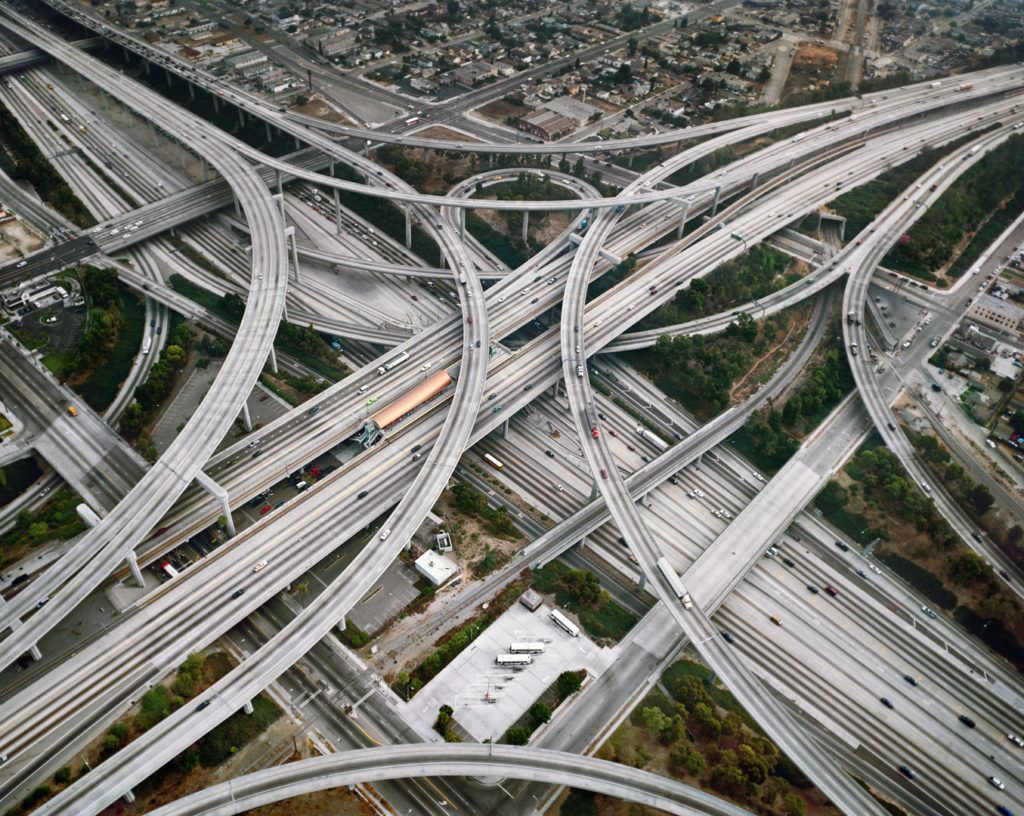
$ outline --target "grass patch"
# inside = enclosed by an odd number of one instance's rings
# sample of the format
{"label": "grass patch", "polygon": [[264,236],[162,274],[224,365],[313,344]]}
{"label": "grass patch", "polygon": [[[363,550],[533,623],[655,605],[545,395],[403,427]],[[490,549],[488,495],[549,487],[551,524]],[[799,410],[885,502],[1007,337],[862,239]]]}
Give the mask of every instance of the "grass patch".
{"label": "grass patch", "polygon": [[206,767],[213,767],[223,762],[234,754],[243,746],[259,735],[282,715],[282,709],[263,693],[252,700],[253,710],[252,715],[240,710],[217,726],[198,742],[198,757],[201,764]]}
{"label": "grass patch", "polygon": [[612,600],[610,595],[600,587],[596,575],[585,570],[572,569],[563,562],[555,560],[534,572],[534,586],[541,592],[554,595],[558,605],[573,612],[586,632],[595,639],[620,640],[638,621],[637,617]]}
{"label": "grass patch", "polygon": [[14,558],[21,556],[31,549],[51,540],[68,540],[87,529],[75,509],[80,500],[76,493],[68,489],[62,489],[55,494],[43,507],[34,512],[24,509],[18,513],[14,527],[9,530],[0,537],[0,563],[9,554]]}
{"label": "grass patch", "polygon": [[106,361],[103,365],[93,369],[88,378],[74,387],[92,409],[102,412],[112,403],[133,365],[141,345],[145,329],[146,310],[143,302],[120,283],[119,309],[122,317],[121,329]]}

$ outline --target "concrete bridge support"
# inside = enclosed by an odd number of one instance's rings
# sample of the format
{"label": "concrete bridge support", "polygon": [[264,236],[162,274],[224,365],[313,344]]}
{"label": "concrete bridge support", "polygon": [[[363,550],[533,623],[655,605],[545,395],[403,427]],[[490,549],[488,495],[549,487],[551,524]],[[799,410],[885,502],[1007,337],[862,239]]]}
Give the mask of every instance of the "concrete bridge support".
{"label": "concrete bridge support", "polygon": [[522,214],[522,240],[524,244],[527,242],[528,235],[529,219],[530,211],[526,210]]}
{"label": "concrete bridge support", "polygon": [[412,246],[412,214],[411,205],[406,205],[405,210],[405,242],[406,248],[411,250]]}
{"label": "concrete bridge support", "polygon": [[226,525],[229,535],[233,537],[237,534],[234,523],[227,490],[209,476],[203,471],[199,471],[196,477],[197,483],[220,503],[221,514],[226,518]]}
{"label": "concrete bridge support", "polygon": [[721,190],[721,186],[717,186],[715,189],[715,192],[710,213],[712,217],[716,214],[720,198]]}
{"label": "concrete bridge support", "polygon": [[294,273],[294,279],[296,283],[300,282],[300,270],[297,249],[297,243],[295,235],[295,228],[292,226],[288,226],[285,231],[285,235],[290,244],[292,259],[292,265]]}
{"label": "concrete bridge support", "polygon": [[253,428],[249,408],[246,401],[242,406],[242,414],[243,424],[246,430],[251,432]]}
{"label": "concrete bridge support", "polygon": [[685,200],[682,204],[679,225],[676,234],[676,238],[679,239],[683,237],[687,217],[689,204]]}
{"label": "concrete bridge support", "polygon": [[125,557],[125,562],[129,569],[138,587],[143,588],[146,586],[144,578],[138,565],[137,559],[134,550],[129,550]]}

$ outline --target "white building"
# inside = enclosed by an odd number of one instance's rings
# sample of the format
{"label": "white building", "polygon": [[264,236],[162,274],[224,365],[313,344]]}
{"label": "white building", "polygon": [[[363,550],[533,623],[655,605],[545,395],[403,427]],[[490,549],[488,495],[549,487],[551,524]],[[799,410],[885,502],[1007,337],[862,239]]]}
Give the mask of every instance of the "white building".
{"label": "white building", "polygon": [[452,581],[461,574],[458,566],[446,557],[430,549],[414,561],[415,570],[435,586],[440,587]]}

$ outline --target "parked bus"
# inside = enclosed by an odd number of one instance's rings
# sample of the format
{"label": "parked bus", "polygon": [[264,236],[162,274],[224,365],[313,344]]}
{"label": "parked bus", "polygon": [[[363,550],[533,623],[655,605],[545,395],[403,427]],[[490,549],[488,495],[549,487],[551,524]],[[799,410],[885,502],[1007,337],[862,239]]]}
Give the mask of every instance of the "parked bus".
{"label": "parked bus", "polygon": [[396,367],[409,358],[409,351],[403,351],[402,353],[393,358],[382,366],[378,367],[377,371],[379,375],[383,375],[389,371]]}
{"label": "parked bus", "polygon": [[512,642],[509,647],[509,652],[513,654],[536,654],[545,652],[546,648],[546,644],[542,642]]}
{"label": "parked bus", "polygon": [[533,657],[526,654],[503,654],[497,656],[495,660],[496,665],[503,666],[512,666],[517,667],[529,665],[533,663]]}
{"label": "parked bus", "polygon": [[166,560],[161,563],[160,567],[170,579],[174,578],[179,574],[177,570],[171,565],[169,561]]}
{"label": "parked bus", "polygon": [[572,637],[579,637],[579,628],[563,614],[557,610],[552,610],[549,616],[552,621]]}
{"label": "parked bus", "polygon": [[692,609],[692,602],[690,596],[687,591],[680,578],[664,556],[656,562],[658,567],[673,591],[677,598],[681,600],[685,609]]}
{"label": "parked bus", "polygon": [[487,453],[483,454],[483,459],[490,465],[494,468],[499,471],[503,471],[504,467],[503,463],[501,462],[491,455]]}

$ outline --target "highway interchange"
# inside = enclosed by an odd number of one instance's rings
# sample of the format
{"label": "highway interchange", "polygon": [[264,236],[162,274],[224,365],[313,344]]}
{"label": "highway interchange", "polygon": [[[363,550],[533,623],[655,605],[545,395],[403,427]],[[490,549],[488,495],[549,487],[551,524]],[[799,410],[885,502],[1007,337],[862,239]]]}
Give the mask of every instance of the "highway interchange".
{"label": "highway interchange", "polygon": [[[623,483],[604,434],[594,440],[584,407],[595,403],[587,377],[578,377],[576,368],[622,333],[616,315],[626,308],[633,323],[673,294],[676,289],[835,195],[834,179],[841,175],[848,185],[867,181],[890,164],[913,155],[903,145],[941,144],[992,121],[1011,122],[1015,101],[997,97],[998,91],[1020,87],[1020,69],[1002,69],[974,81],[982,105],[872,136],[865,145],[827,152],[873,127],[906,118],[908,105],[894,92],[851,126],[838,121],[725,169],[713,182],[655,193],[656,174],[638,180],[633,189],[652,189],[633,198],[651,206],[623,214],[624,204],[581,197],[572,208],[598,213],[573,256],[560,256],[555,248],[484,292],[475,271],[489,262],[471,258],[449,217],[421,217],[439,241],[456,280],[463,275],[462,315],[443,320],[401,347],[411,352],[409,364],[380,380],[372,362],[315,400],[258,432],[262,461],[231,469],[249,456],[247,439],[213,457],[191,450],[238,503],[358,430],[365,416],[362,386],[371,383],[382,402],[402,394],[417,378],[420,362],[448,367],[462,360],[455,390],[410,422],[277,515],[247,530],[178,580],[151,593],[116,636],[131,647],[99,667],[104,641],[84,650],[52,677],[0,708],[4,731],[23,779],[42,768],[52,747],[33,752],[46,730],[60,728],[68,745],[108,722],[117,704],[246,615],[344,539],[394,506],[376,534],[386,544],[344,572],[335,585],[240,667],[200,699],[213,701],[198,722],[193,708],[178,713],[119,753],[116,768],[106,763],[46,806],[43,812],[94,812],[195,740],[197,727],[206,730],[234,712],[310,649],[370,587],[419,525],[465,449],[563,377],[579,434],[597,484],[647,576],[684,630],[775,739],[848,812],[871,812],[873,804],[763,691],[699,609],[718,604],[710,584],[693,584],[694,608],[685,612],[671,599],[652,565],[664,545],[648,529],[629,495],[637,475]],[[716,209],[719,194],[740,193],[759,177],[765,190],[772,172],[781,174],[780,189],[795,202],[790,207],[759,199],[756,187],[716,221],[667,250],[606,296],[585,304],[586,284],[593,273],[607,268],[600,251],[620,258],[677,229],[681,198],[701,198],[685,207]],[[182,474],[178,491],[155,511],[129,497],[113,512],[141,518],[91,571],[72,592],[65,590],[4,641],[5,663],[22,652],[82,594],[106,576],[188,485]],[[656,485],[731,433],[765,397],[760,393],[653,461],[648,485]],[[662,177],[720,146],[788,123],[812,120],[818,111],[796,110],[769,115],[689,149],[656,169]],[[308,138],[382,181],[373,192],[419,205],[482,206],[459,191],[448,197],[417,196],[354,153]],[[283,306],[284,232],[276,204],[270,204],[263,223],[242,203],[254,240],[276,229],[276,252],[252,250],[253,269],[280,267],[271,300]],[[6,18],[7,25],[99,84],[127,81],[47,34]],[[846,289],[864,285],[885,246],[881,230],[858,253],[851,248],[815,276],[814,292],[848,272],[837,259],[857,269]],[[488,367],[489,346],[519,326],[543,315],[563,300],[561,326]],[[209,524],[219,511],[210,501],[189,490],[154,554]],[[324,186],[350,190],[363,185],[331,179],[234,145],[238,152],[276,170]],[[231,420],[252,383],[241,376],[230,383],[231,405],[210,403],[210,413]],[[219,170],[257,200],[269,199],[252,171]],[[788,163],[812,147],[827,153],[820,168],[813,163],[787,178]],[[919,86],[905,95],[924,103],[961,101],[953,94]],[[487,202],[496,208],[535,210],[568,208],[562,202]],[[264,555],[273,558],[272,580],[253,581],[250,565]],[[147,88],[132,87],[132,105],[157,119]],[[245,317],[262,308],[262,272],[257,272]],[[749,541],[753,559],[727,577],[735,584],[770,542]],[[145,632],[165,631],[172,615],[178,634],[159,643]],[[415,466],[407,453],[416,444],[430,444],[429,454]],[[556,533],[568,545],[584,536],[579,525]],[[199,585],[210,595],[211,604],[187,608]],[[492,392],[501,411],[476,412]],[[780,297],[779,304],[790,304],[813,288]],[[39,591],[58,586],[60,571],[55,570]],[[34,597],[12,605],[14,615],[23,614]],[[228,593],[239,585],[254,590],[229,600]],[[175,470],[173,456],[150,471]],[[53,710],[72,691],[77,703]],[[873,392],[871,377],[860,383],[862,393]],[[963,162],[953,162],[948,176],[962,171]],[[881,412],[864,399],[877,422]],[[372,494],[359,505],[356,491]],[[958,527],[969,545],[970,529]],[[205,137],[220,144],[224,134]],[[276,112],[256,108],[267,119]]]}

